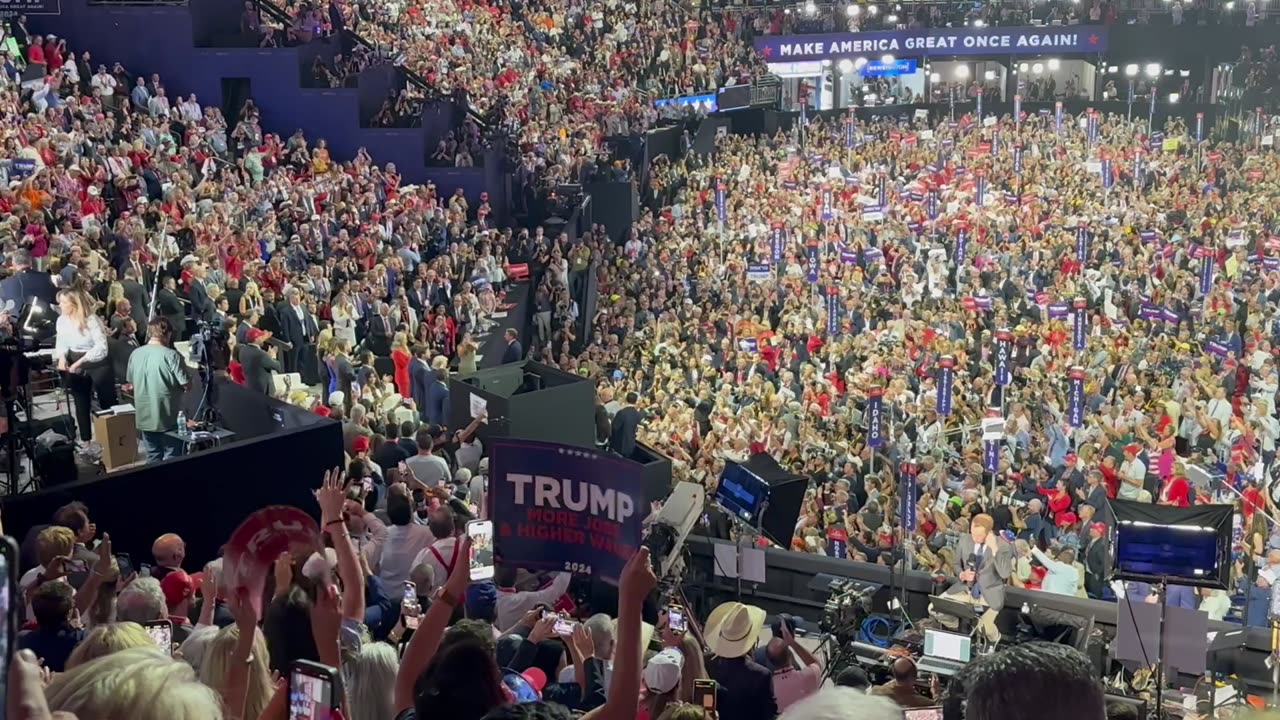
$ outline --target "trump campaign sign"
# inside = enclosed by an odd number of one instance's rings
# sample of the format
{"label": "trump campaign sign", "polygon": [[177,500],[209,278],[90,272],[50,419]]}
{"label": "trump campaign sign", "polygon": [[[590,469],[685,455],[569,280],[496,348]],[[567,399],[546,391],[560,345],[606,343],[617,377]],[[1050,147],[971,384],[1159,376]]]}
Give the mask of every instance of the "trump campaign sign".
{"label": "trump campaign sign", "polygon": [[641,465],[615,456],[563,444],[513,439],[496,439],[492,443],[490,493],[495,549],[499,562],[530,569],[565,571],[595,575],[615,581],[625,564],[641,544],[643,519],[647,514]]}
{"label": "trump campaign sign", "polygon": [[807,61],[858,55],[902,54],[955,56],[964,55],[1070,53],[1098,53],[1106,50],[1107,28],[1100,26],[1062,26],[1054,27],[919,28],[905,30],[804,35],[761,36],[755,39],[755,48],[769,62]]}

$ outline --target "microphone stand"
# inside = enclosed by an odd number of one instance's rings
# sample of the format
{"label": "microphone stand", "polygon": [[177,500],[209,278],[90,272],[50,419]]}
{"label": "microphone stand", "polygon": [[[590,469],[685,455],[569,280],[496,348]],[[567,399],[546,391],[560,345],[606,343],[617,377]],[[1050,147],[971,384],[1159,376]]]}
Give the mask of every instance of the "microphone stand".
{"label": "microphone stand", "polygon": [[[159,285],[161,280],[161,269],[163,262],[165,246],[165,240],[169,216],[165,214],[159,233],[159,243],[156,261],[155,274],[150,302],[150,306],[148,316],[148,323],[155,318],[155,312]],[[173,328],[176,337],[181,337],[183,330],[182,328]],[[140,281],[145,280],[140,277]]]}

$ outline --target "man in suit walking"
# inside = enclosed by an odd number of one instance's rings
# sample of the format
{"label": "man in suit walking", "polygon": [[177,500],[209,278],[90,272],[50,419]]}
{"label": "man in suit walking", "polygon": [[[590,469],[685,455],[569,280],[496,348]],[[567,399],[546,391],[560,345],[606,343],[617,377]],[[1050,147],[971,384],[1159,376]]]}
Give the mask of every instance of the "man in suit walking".
{"label": "man in suit walking", "polygon": [[55,304],[57,289],[48,273],[32,269],[32,257],[27,249],[19,249],[12,254],[14,273],[0,282],[0,306],[8,306],[12,303],[10,309],[15,317],[19,314],[29,298],[35,297],[51,305]]}
{"label": "man in suit walking", "polygon": [[189,299],[191,304],[191,312],[194,322],[212,322],[215,314],[215,308],[206,288],[204,282],[207,270],[203,263],[197,262],[192,267],[193,278],[190,285]]}
{"label": "man in suit walking", "polygon": [[380,302],[376,306],[376,314],[370,318],[366,340],[369,351],[373,352],[375,356],[386,357],[390,356],[391,350],[391,343],[395,326],[394,321],[390,314],[390,305]]}
{"label": "man in suit walking", "polygon": [[304,380],[310,384],[316,374],[315,370],[308,361],[314,359],[315,353],[313,346],[318,332],[317,325],[314,318],[302,302],[300,290],[291,287],[286,293],[287,303],[279,309],[281,339],[293,346],[286,352],[284,365],[287,372],[300,372]]}
{"label": "man in suit walking", "polygon": [[[971,519],[969,535],[961,537],[955,559],[955,570],[959,579],[942,596],[948,599],[987,608],[979,620],[979,626],[987,640],[993,644],[998,642],[1001,635],[995,621],[1004,605],[1006,583],[1013,570],[1013,547],[994,531],[994,521],[990,515],[980,514]],[[954,627],[956,617],[939,614],[935,616],[945,624]]]}
{"label": "man in suit walking", "polygon": [[633,391],[625,395],[625,404],[615,414],[612,420],[609,444],[610,449],[624,458],[630,458],[636,448],[636,433],[642,417],[635,405],[638,400],[638,395]]}
{"label": "man in suit walking", "polygon": [[185,337],[186,325],[186,316],[185,309],[175,290],[176,282],[173,276],[165,275],[162,280],[162,284],[157,292],[156,305],[156,315],[167,319],[174,332],[173,338],[176,341]]}
{"label": "man in suit walking", "polygon": [[246,387],[270,397],[274,385],[271,373],[284,371],[277,359],[278,350],[274,345],[267,351],[262,347],[271,336],[270,332],[254,328],[247,332],[248,344],[240,346],[239,358],[246,380]]}
{"label": "man in suit walking", "polygon": [[504,333],[506,344],[502,358],[502,364],[518,362],[523,358],[523,350],[517,338],[517,334],[514,329],[508,328]]}
{"label": "man in suit walking", "polygon": [[422,422],[428,422],[430,407],[429,401],[431,385],[434,381],[433,372],[430,367],[428,357],[430,352],[429,348],[423,345],[418,345],[413,348],[414,358],[410,365],[410,380],[411,396]]}

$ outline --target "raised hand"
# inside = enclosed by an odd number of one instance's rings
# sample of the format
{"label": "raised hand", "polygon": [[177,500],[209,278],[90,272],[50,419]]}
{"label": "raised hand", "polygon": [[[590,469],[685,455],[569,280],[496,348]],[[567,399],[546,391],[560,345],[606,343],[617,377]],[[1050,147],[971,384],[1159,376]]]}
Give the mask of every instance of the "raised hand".
{"label": "raised hand", "polygon": [[627,563],[620,576],[619,586],[620,596],[628,597],[637,602],[642,602],[657,585],[657,579],[652,568],[650,560],[650,550],[646,547],[640,547]]}
{"label": "raised hand", "polygon": [[317,492],[317,499],[322,511],[322,522],[326,525],[331,522],[342,518],[343,509],[345,501],[345,494],[344,489],[345,473],[336,467],[325,473],[321,488]]}

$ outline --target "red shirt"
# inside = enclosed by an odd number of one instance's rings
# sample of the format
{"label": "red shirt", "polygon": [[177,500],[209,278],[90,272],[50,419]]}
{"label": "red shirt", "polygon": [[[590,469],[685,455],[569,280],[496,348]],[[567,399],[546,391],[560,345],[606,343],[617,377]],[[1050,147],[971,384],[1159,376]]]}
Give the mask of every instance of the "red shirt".
{"label": "red shirt", "polygon": [[1169,505],[1179,507],[1188,507],[1190,487],[1188,481],[1184,478],[1174,476],[1163,487],[1160,494],[1160,504]]}

